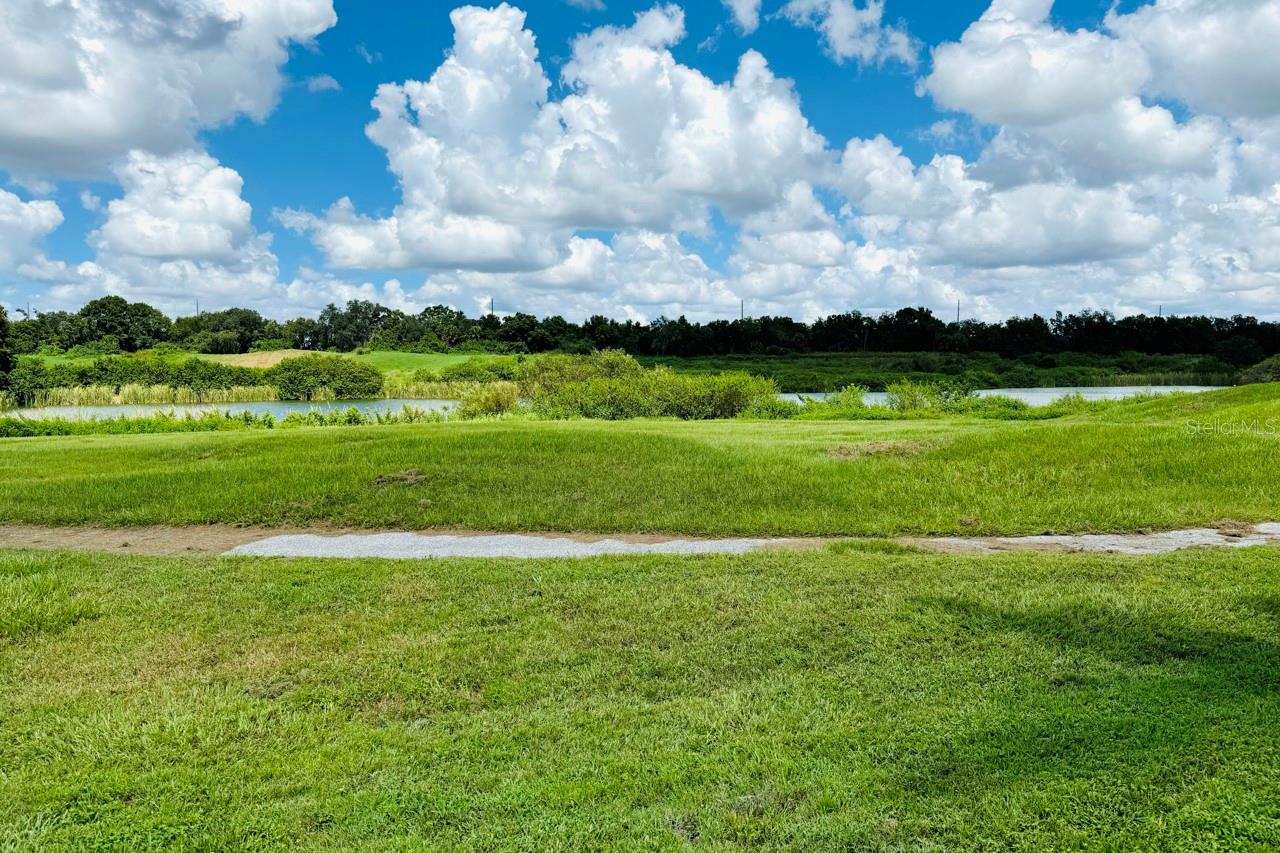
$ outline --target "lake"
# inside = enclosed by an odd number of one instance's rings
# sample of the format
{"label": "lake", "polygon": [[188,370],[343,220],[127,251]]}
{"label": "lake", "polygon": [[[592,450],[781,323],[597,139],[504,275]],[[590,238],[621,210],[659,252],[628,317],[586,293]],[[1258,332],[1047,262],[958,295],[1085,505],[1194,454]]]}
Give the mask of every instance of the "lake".
{"label": "lake", "polygon": [[58,419],[75,420],[106,419],[123,417],[142,418],[171,413],[181,416],[188,415],[196,416],[217,412],[239,413],[250,412],[256,415],[269,414],[279,420],[292,413],[347,411],[353,407],[365,415],[398,414],[408,407],[426,411],[445,411],[456,405],[456,401],[392,399],[386,400],[329,402],[324,403],[289,401],[245,403],[182,405],[71,406],[21,409],[6,414],[29,419]]}
{"label": "lake", "polygon": [[[1147,394],[1198,393],[1221,389],[1215,386],[1105,386],[1101,387],[1018,388],[978,390],[977,394],[984,397],[1001,396],[1019,400],[1033,406],[1047,406],[1064,397],[1079,394],[1087,400],[1117,400]],[[886,405],[889,395],[884,392],[869,392],[863,399],[869,405]],[[799,401],[801,397],[822,400],[833,395],[826,393],[780,395],[785,399]]]}
{"label": "lake", "polygon": [[[222,404],[166,405],[73,406],[19,409],[6,415],[30,419],[45,419],[56,418],[70,420],[106,419],[123,417],[140,418],[166,413],[197,416],[214,412],[269,414],[279,420],[292,413],[345,411],[354,408],[366,415],[398,414],[408,407],[429,411],[447,411],[456,405],[456,401],[391,399],[383,400],[318,403],[290,401]],[[1064,396],[1079,394],[1089,400],[1117,400],[1144,394],[1194,393],[1219,389],[1207,386],[1112,386],[1108,387],[1027,388],[981,390],[975,393],[981,396],[1005,396],[1020,400],[1034,406],[1048,405]],[[868,405],[885,405],[888,395],[883,392],[870,392],[864,398]],[[803,397],[821,400],[832,395],[816,392],[808,394],[781,394],[781,398],[798,401]]]}

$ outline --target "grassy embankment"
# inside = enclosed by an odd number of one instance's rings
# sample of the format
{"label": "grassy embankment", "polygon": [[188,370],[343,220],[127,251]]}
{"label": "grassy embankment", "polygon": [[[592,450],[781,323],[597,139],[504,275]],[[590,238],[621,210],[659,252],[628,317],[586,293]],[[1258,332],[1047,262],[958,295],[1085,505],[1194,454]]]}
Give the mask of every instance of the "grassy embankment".
{"label": "grassy embankment", "polygon": [[[718,534],[881,535],[912,533],[1043,533],[1172,528],[1230,520],[1280,520],[1280,493],[1274,486],[1280,459],[1280,384],[1113,406],[1092,414],[1044,422],[1008,423],[956,418],[884,422],[558,422],[510,421],[179,435],[34,438],[0,441],[0,520],[43,524],[125,526],[155,523],[326,524],[417,529],[455,526],[482,529]],[[378,486],[378,477],[408,470],[419,471],[412,486]],[[1214,424],[1246,426],[1206,434],[1193,427]]]}
{"label": "grassy embankment", "polygon": [[0,553],[0,847],[19,849],[677,849],[1040,850],[1273,849],[1280,844],[1280,681],[1280,583],[1276,550],[1189,553],[1150,559],[1044,555],[970,558],[859,552],[839,545],[826,551],[709,558],[640,558],[563,561],[359,562],[143,559]]}

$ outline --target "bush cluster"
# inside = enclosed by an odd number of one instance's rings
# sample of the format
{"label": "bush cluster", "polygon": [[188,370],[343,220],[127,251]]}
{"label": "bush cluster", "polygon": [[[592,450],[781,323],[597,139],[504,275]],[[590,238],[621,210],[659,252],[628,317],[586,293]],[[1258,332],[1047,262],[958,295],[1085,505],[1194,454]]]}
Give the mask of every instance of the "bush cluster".
{"label": "bush cluster", "polygon": [[1250,368],[1243,372],[1240,378],[1242,383],[1249,384],[1280,382],[1280,356],[1273,356]]}
{"label": "bush cluster", "polygon": [[230,366],[195,358],[176,360],[157,353],[140,354],[98,358],[90,363],[67,363],[48,365],[37,358],[21,358],[10,376],[11,391],[20,402],[27,404],[36,398],[39,392],[55,388],[102,386],[116,388],[135,385],[146,386],[165,385],[174,388],[190,388],[197,392],[265,384],[263,370]]}
{"label": "bush cluster", "polygon": [[682,375],[660,368],[626,376],[571,382],[549,391],[541,392],[530,401],[533,414],[552,419],[585,418],[607,420],[621,420],[635,418],[676,418],[684,420],[705,420],[734,418],[766,400],[777,399],[777,388],[771,381],[740,373],[700,376]]}
{"label": "bush cluster", "polygon": [[281,399],[290,400],[340,399],[345,400],[374,399],[382,396],[383,376],[376,368],[347,358],[317,355],[308,355],[282,361],[265,372],[265,381],[277,388]]}

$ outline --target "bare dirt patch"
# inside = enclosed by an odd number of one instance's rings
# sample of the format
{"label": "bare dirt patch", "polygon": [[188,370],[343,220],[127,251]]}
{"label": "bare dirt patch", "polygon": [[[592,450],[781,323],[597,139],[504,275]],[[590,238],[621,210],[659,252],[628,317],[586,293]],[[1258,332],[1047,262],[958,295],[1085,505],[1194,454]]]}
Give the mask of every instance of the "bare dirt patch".
{"label": "bare dirt patch", "polygon": [[936,446],[929,442],[923,441],[899,440],[901,441],[873,441],[840,445],[828,451],[828,456],[834,460],[852,461],[875,456],[910,456],[924,452]]}
{"label": "bare dirt patch", "polygon": [[149,556],[198,556],[219,555],[240,546],[283,533],[278,529],[270,529],[221,525],[206,525],[189,527],[155,526],[120,529],[85,527],[52,528],[23,525],[0,525],[0,549],[74,550]]}
{"label": "bare dirt patch", "polygon": [[378,487],[411,486],[419,485],[427,481],[428,477],[416,468],[403,471],[386,474],[376,477],[373,484]]}

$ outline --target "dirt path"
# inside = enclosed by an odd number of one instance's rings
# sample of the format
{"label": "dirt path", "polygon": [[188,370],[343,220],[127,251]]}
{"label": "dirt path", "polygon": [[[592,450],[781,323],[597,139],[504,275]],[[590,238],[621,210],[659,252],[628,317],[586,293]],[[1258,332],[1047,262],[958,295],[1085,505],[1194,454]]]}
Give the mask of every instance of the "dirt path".
{"label": "dirt path", "polygon": [[[187,527],[157,526],[117,529],[87,527],[53,528],[24,525],[0,525],[0,549],[76,550],[148,556],[233,556],[412,559],[454,557],[581,557],[602,555],[743,553],[762,550],[821,548],[834,539],[743,538],[725,539],[647,535],[503,534],[468,531],[393,532],[326,528],[294,529],[205,525]],[[1236,548],[1280,544],[1280,523],[1255,525],[1225,524],[1212,528],[1147,533],[985,537],[898,538],[896,542],[930,552],[949,554],[984,554],[1012,552],[1155,554],[1204,547]]]}

